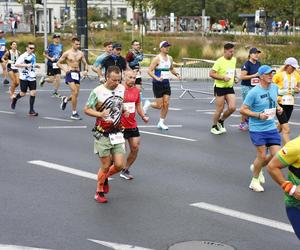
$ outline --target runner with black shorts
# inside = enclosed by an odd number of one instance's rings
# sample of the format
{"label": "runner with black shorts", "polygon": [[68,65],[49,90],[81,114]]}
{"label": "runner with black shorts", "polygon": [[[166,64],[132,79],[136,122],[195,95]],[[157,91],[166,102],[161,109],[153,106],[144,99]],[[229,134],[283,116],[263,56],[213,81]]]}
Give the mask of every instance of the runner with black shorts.
{"label": "runner with black shorts", "polygon": [[34,109],[34,105],[36,93],[36,75],[35,68],[39,68],[39,65],[36,64],[36,57],[34,53],[35,47],[34,43],[29,42],[26,48],[26,52],[21,55],[20,56],[17,60],[15,64],[15,65],[19,70],[20,78],[20,87],[21,91],[12,99],[11,108],[15,109],[17,101],[21,98],[25,96],[28,88],[30,91],[30,106],[29,115],[34,116],[38,116],[38,114]]}
{"label": "runner with black shorts", "polygon": [[6,64],[2,59],[2,58],[6,51],[6,43],[5,34],[3,30],[0,30],[0,63],[2,67],[2,76],[3,84],[9,84],[9,81],[7,79],[7,75]]}
{"label": "runner with black shorts", "polygon": [[137,126],[136,115],[136,111],[145,123],[148,123],[149,117],[145,116],[140,104],[140,90],[135,86],[136,78],[136,72],[132,71],[133,70],[129,70],[125,72],[125,80],[123,85],[125,86],[125,92],[123,106],[126,113],[122,113],[121,122],[124,128],[124,137],[128,142],[130,150],[129,155],[128,153],[126,164],[119,176],[127,180],[133,179],[133,176],[130,174],[129,169],[132,165],[136,159],[138,154],[140,143],[140,135],[139,130]]}
{"label": "runner with black shorts", "polygon": [[10,44],[11,49],[6,52],[2,58],[5,63],[7,63],[7,68],[8,74],[11,80],[11,84],[9,92],[11,100],[14,96],[15,98],[15,90],[19,85],[20,80],[19,79],[19,71],[17,67],[15,67],[15,64],[17,60],[21,53],[17,50],[17,43],[14,41],[13,40]]}
{"label": "runner with black shorts", "polygon": [[166,41],[162,41],[159,46],[160,48],[160,54],[155,57],[151,63],[149,68],[148,73],[152,78],[153,88],[153,92],[156,99],[155,102],[151,102],[148,100],[145,101],[143,108],[145,115],[150,107],[161,110],[160,115],[160,119],[157,125],[158,128],[164,130],[168,130],[168,126],[164,124],[165,119],[167,115],[169,107],[169,102],[171,93],[170,82],[169,83],[170,75],[170,71],[174,75],[180,80],[182,80],[180,76],[176,71],[173,66],[173,58],[168,55],[171,44]]}

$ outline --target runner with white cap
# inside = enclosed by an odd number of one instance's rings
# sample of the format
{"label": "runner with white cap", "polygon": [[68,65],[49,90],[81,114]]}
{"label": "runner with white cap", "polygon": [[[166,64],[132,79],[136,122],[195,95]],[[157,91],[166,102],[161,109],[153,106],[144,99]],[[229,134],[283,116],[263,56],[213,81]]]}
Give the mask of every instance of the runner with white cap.
{"label": "runner with white cap", "polygon": [[284,65],[273,77],[273,82],[276,83],[279,89],[278,92],[278,101],[279,105],[283,108],[282,114],[277,114],[277,118],[279,122],[278,127],[279,130],[282,134],[283,146],[289,141],[289,136],[290,130],[288,122],[292,114],[293,109],[295,101],[294,97],[295,93],[300,93],[299,83],[300,85],[300,76],[297,70],[299,67],[298,62],[294,57],[290,57],[285,60]]}
{"label": "runner with white cap", "polygon": [[181,76],[177,73],[173,66],[173,58],[168,55],[171,44],[166,41],[162,41],[159,46],[160,48],[160,53],[153,59],[149,68],[148,73],[152,78],[153,88],[153,92],[156,99],[152,104],[149,100],[146,100],[143,108],[145,114],[150,107],[161,110],[160,115],[160,119],[157,125],[158,128],[164,130],[168,130],[168,126],[164,122],[168,112],[169,106],[169,102],[171,93],[170,82],[169,83],[170,75],[170,71],[174,75],[181,81]]}

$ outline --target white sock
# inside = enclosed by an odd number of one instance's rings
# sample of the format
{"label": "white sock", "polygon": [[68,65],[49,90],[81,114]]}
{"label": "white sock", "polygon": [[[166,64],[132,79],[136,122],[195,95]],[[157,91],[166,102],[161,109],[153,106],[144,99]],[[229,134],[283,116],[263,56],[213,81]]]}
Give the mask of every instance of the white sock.
{"label": "white sock", "polygon": [[72,113],[73,115],[77,113],[76,109],[75,111],[72,111]]}
{"label": "white sock", "polygon": [[164,119],[162,118],[160,118],[159,123],[163,123],[162,124],[164,123]]}

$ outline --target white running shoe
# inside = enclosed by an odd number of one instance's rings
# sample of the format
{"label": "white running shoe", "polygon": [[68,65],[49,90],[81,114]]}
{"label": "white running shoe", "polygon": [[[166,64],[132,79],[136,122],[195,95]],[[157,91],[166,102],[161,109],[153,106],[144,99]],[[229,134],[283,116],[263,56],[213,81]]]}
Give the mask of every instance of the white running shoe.
{"label": "white running shoe", "polygon": [[[263,174],[263,170],[261,170],[259,174],[258,179],[261,184],[264,184],[265,182],[265,178]],[[250,166],[250,170],[252,171],[252,174],[254,170],[254,166],[252,163]]]}
{"label": "white running shoe", "polygon": [[264,190],[263,186],[261,185],[259,179],[257,178],[252,178],[251,182],[249,186],[249,188],[256,192],[263,192]]}
{"label": "white running shoe", "polygon": [[144,113],[147,114],[147,112],[150,106],[151,106],[151,102],[148,100],[146,100],[144,104],[143,109]]}
{"label": "white running shoe", "polygon": [[168,125],[167,127],[164,123],[160,122],[157,124],[157,128],[164,130],[168,130]]}
{"label": "white running shoe", "polygon": [[227,131],[224,125],[224,122],[223,125],[221,123],[217,122],[217,126],[220,132],[222,133],[226,133]]}

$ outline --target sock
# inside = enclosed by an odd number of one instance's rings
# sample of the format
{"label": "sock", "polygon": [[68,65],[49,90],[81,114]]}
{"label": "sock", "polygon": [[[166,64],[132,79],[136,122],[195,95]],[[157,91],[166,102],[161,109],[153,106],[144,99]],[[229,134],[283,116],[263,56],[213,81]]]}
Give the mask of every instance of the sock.
{"label": "sock", "polygon": [[77,113],[76,109],[75,112],[73,109],[72,113],[73,115],[77,114]]}
{"label": "sock", "polygon": [[21,93],[18,93],[15,98],[18,100],[19,99],[23,97],[19,94]]}
{"label": "sock", "polygon": [[218,121],[222,126],[224,124],[224,120],[220,119]]}
{"label": "sock", "polygon": [[34,111],[34,108],[33,108],[35,100],[35,96],[30,96],[30,110],[31,112]]}
{"label": "sock", "polygon": [[164,123],[164,119],[162,118],[160,118],[159,123]]}
{"label": "sock", "polygon": [[118,169],[113,165],[112,165],[109,170],[106,176],[106,178],[107,178],[121,171],[123,169]]}
{"label": "sock", "polygon": [[98,179],[97,177],[98,182],[97,183],[97,188],[96,192],[103,192],[103,187],[106,177],[107,173],[106,173],[101,169],[99,169],[98,174]]}

